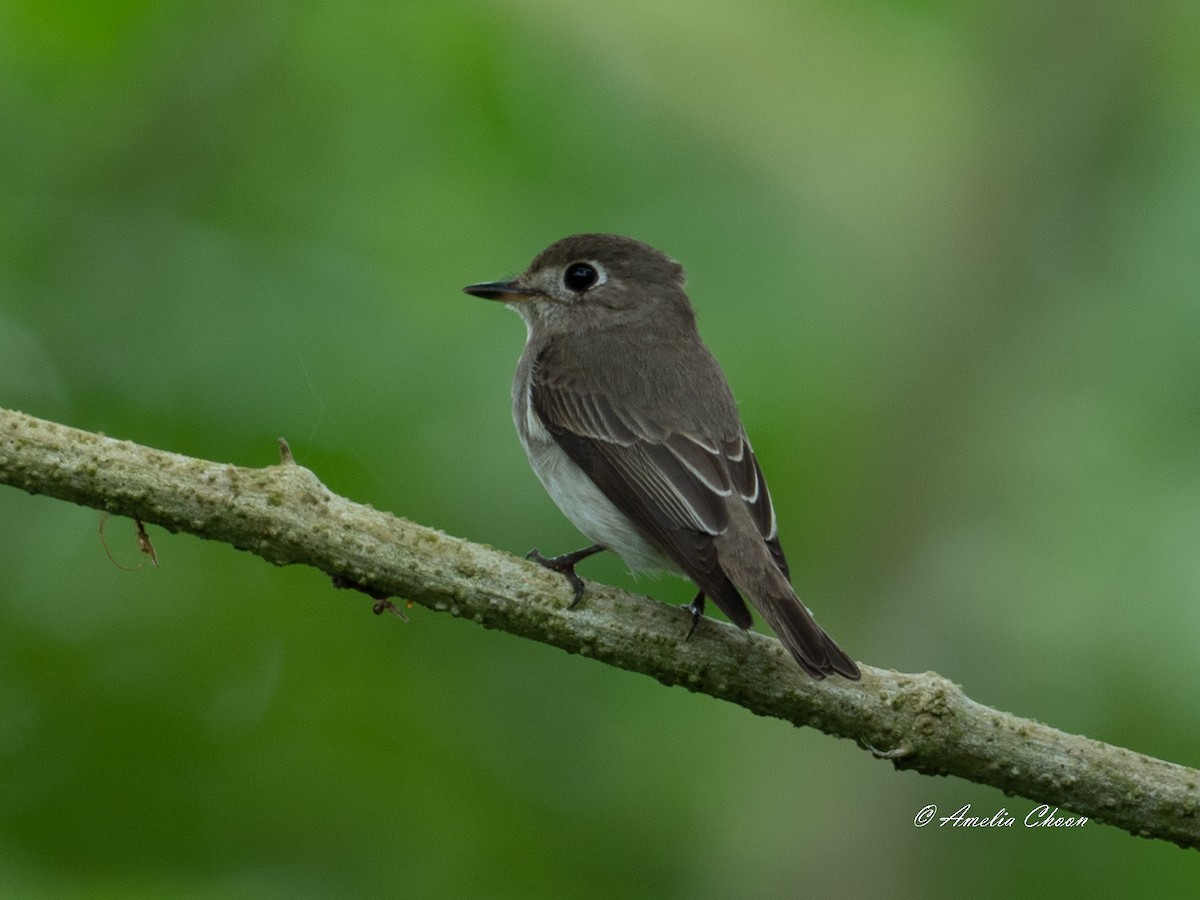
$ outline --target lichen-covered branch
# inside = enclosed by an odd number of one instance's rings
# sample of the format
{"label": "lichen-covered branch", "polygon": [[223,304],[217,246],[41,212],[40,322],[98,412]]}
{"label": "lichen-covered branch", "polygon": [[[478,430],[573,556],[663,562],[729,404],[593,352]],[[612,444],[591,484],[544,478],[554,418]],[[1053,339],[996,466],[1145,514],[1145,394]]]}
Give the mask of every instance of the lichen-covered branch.
{"label": "lichen-covered branch", "polygon": [[336,496],[286,452],[280,465],[251,469],[181,456],[0,409],[0,483],[230,544],[279,565],[308,564],[376,596],[394,596],[650,676],[853,741],[900,767],[928,774],[955,775],[1144,835],[1200,849],[1200,772],[994,710],[968,699],[958,686],[935,674],[910,675],[864,666],[861,683],[832,678],[817,682],[802,673],[774,639],[705,619],[690,642],[681,641],[690,617],[685,611],[609,587],[590,584],[583,604],[569,611],[570,590],[562,578],[536,565]]}

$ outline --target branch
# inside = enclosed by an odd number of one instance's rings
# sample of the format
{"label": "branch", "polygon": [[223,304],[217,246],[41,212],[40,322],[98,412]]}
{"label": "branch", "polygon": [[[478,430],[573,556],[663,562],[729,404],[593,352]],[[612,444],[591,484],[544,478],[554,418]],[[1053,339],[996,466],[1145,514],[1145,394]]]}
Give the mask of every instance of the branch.
{"label": "branch", "polygon": [[377,597],[394,596],[658,679],[856,742],[898,767],[932,775],[954,775],[1183,847],[1200,848],[1200,772],[1050,727],[975,703],[956,685],[933,673],[912,675],[864,666],[860,683],[833,678],[818,682],[801,673],[775,639],[705,618],[691,641],[680,640],[690,620],[685,611],[610,587],[590,583],[583,605],[568,611],[569,588],[561,577],[537,565],[335,496],[284,450],[281,464],[253,470],[169,453],[0,409],[0,483],[226,543],[280,565],[302,563]]}

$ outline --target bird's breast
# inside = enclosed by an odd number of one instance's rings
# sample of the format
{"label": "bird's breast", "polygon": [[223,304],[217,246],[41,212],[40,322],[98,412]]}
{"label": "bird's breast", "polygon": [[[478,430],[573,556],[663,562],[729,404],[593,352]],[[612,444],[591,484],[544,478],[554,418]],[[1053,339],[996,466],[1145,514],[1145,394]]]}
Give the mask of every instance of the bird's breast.
{"label": "bird's breast", "polygon": [[553,501],[578,530],[591,540],[614,552],[634,571],[678,571],[678,566],[645,539],[631,521],[596,485],[559,445],[542,422],[531,402],[529,385],[527,381],[514,397],[514,420],[523,448],[536,475]]}

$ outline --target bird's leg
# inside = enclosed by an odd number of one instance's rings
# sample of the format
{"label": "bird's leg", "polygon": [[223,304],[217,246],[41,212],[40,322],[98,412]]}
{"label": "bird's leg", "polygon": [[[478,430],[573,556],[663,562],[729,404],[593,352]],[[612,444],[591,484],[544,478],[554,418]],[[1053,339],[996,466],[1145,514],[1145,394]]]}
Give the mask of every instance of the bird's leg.
{"label": "bird's leg", "polygon": [[692,615],[692,624],[684,640],[685,642],[690,639],[696,628],[704,613],[706,602],[705,594],[701,590],[690,603],[684,606]]}
{"label": "bird's leg", "polygon": [[526,558],[536,562],[546,568],[564,575],[572,586],[573,592],[573,598],[567,609],[572,609],[580,602],[584,589],[584,583],[574,570],[575,565],[584,559],[606,549],[602,545],[594,544],[580,550],[554,557],[547,558],[540,554],[536,548],[526,554]]}

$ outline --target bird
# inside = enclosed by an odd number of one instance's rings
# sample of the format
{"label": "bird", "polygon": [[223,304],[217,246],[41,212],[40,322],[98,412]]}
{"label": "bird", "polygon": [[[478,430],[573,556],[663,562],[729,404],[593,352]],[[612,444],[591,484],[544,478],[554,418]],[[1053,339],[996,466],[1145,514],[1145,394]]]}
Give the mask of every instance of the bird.
{"label": "bird", "polygon": [[525,320],[527,337],[512,384],[512,410],[518,436],[535,474],[560,510],[593,544],[553,558],[531,550],[529,557],[569,579],[575,606],[585,591],[574,565],[603,549],[616,553],[632,571],[666,570],[693,580],[699,592],[687,607],[693,617],[689,639],[711,598],[728,619],[743,630],[753,626],[746,600],[757,610],[801,668],[817,680],[833,673],[856,681],[861,669],[817,623],[792,587],[769,491],[723,371],[700,337],[681,264],[640,240],[615,234],[589,233],[568,236],[548,246],[516,279],[470,284],[462,290],[476,297],[503,302]]}

